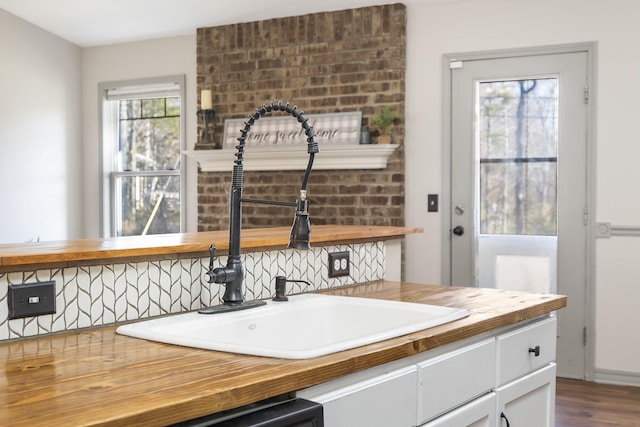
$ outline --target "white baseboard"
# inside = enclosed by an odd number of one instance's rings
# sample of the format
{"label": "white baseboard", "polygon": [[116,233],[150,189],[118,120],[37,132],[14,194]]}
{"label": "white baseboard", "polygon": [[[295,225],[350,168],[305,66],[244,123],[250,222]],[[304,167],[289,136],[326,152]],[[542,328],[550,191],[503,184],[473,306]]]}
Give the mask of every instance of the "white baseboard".
{"label": "white baseboard", "polygon": [[610,370],[600,369],[596,369],[594,373],[594,382],[619,385],[633,386],[640,387],[640,373],[629,372]]}

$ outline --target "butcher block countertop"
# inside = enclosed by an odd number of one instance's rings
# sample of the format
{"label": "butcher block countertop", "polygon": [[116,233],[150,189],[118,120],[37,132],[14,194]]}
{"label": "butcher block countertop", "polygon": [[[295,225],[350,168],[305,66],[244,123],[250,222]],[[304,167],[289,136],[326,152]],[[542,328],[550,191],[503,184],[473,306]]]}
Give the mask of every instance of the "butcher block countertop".
{"label": "butcher block countertop", "polygon": [[396,338],[346,351],[307,360],[293,360],[248,356],[188,348],[146,341],[116,334],[113,326],[30,339],[0,344],[0,420],[13,426],[71,425],[104,426],[159,426],[199,417],[301,389],[351,373],[410,356],[447,344],[543,315],[566,306],[566,296],[535,294],[490,289],[464,288],[383,281],[333,290],[329,293],[466,308],[472,313],[468,317],[443,325]]}
{"label": "butcher block countertop", "polygon": [[[228,251],[229,234],[227,230],[219,231],[93,239],[25,243],[21,244],[0,244],[0,272],[28,268],[39,268],[53,266],[62,267],[77,264],[102,262],[124,259],[129,262],[138,258],[160,258],[198,256],[207,256],[210,244],[214,243],[221,254]],[[322,245],[384,240],[400,238],[408,234],[423,232],[421,228],[382,226],[360,226],[318,225],[312,227],[311,244]],[[284,248],[289,244],[290,227],[243,229],[241,245],[243,251]]]}

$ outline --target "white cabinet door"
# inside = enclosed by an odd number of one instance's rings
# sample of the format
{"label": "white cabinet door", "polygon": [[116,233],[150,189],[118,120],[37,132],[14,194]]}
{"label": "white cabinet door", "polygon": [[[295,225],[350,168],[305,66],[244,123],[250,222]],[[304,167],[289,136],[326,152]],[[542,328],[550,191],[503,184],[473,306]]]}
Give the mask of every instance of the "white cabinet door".
{"label": "white cabinet door", "polygon": [[556,364],[552,363],[547,366],[506,385],[496,389],[498,414],[500,427],[553,427],[555,416],[555,386]]}
{"label": "white cabinet door", "polygon": [[415,365],[343,387],[324,394],[316,395],[303,391],[296,394],[301,397],[323,404],[325,427],[352,427],[356,426],[379,427],[410,427],[416,425],[417,389],[417,369]]}
{"label": "white cabinet door", "polygon": [[496,427],[496,392],[491,392],[459,408],[439,417],[421,427]]}

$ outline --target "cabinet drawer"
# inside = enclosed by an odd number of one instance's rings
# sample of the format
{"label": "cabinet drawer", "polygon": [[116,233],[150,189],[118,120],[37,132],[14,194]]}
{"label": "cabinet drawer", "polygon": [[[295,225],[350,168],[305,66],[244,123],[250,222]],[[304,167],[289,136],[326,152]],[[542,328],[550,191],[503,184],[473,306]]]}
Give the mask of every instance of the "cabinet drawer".
{"label": "cabinet drawer", "polygon": [[408,427],[416,425],[417,386],[417,369],[414,365],[385,374],[380,376],[355,383],[326,393],[316,394],[312,388],[298,392],[297,396],[323,404],[324,425],[328,427],[381,426]]}
{"label": "cabinet drawer", "polygon": [[418,425],[465,403],[476,397],[486,393],[495,387],[496,371],[496,346],[495,339],[491,338],[447,354],[419,363],[418,368],[419,387],[418,396],[419,401],[418,414]]}
{"label": "cabinet drawer", "polygon": [[502,385],[517,378],[521,377],[555,360],[556,354],[556,345],[557,323],[556,316],[551,318],[526,326],[515,331],[498,336],[497,340],[498,350],[498,386]]}

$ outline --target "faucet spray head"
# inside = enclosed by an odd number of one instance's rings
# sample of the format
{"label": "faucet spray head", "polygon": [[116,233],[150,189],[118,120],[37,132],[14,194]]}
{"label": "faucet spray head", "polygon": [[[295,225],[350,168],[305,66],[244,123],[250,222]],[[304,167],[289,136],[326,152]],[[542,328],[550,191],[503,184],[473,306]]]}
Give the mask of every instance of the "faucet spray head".
{"label": "faucet spray head", "polygon": [[311,225],[310,223],[308,210],[309,202],[306,198],[306,190],[301,190],[301,199],[296,200],[296,210],[293,223],[290,234],[290,241],[288,248],[303,250],[311,250],[310,241]]}

